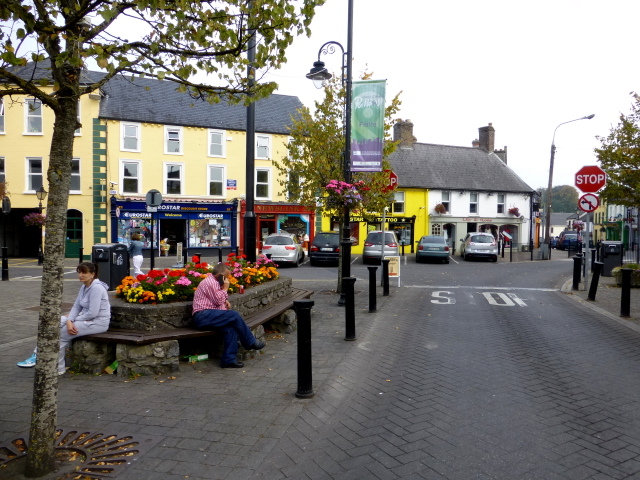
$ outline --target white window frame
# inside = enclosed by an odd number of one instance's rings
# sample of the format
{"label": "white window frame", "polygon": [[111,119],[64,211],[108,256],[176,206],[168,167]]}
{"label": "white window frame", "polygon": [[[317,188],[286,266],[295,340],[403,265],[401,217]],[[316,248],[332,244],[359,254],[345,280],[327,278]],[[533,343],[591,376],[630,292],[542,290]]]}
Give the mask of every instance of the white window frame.
{"label": "white window frame", "polygon": [[[120,182],[121,189],[120,190],[122,195],[134,195],[139,194],[142,190],[142,164],[141,160],[121,159],[120,164],[119,172]],[[125,165],[128,164],[136,164],[138,173],[136,177],[125,177],[124,173]],[[131,178],[136,178],[138,191],[125,191],[125,180],[129,180]]]}
{"label": "white window frame", "polygon": [[[26,183],[27,189],[25,190],[29,193],[35,193],[35,191],[44,185],[44,161],[42,157],[26,157]],[[39,161],[41,172],[32,172],[32,161]],[[40,178],[40,182],[34,182],[33,179],[38,177]]]}
{"label": "white window frame", "polygon": [[[132,122],[122,122],[121,125],[120,148],[121,151],[136,152],[141,152],[141,124]],[[125,148],[125,138],[136,138],[136,148]],[[127,137],[125,135],[127,127],[134,127],[136,130],[136,137],[131,136]]]}
{"label": "white window frame", "polygon": [[502,193],[497,193],[497,205],[496,212],[499,214],[505,214],[506,212],[506,207],[505,209],[506,201],[506,194]]}
{"label": "white window frame", "polygon": [[[470,192],[469,203],[469,213],[472,215],[479,215],[479,194],[476,192]],[[474,208],[475,206],[475,212],[474,210],[473,212]]]}
{"label": "white window frame", "polygon": [[[36,98],[26,98],[25,101],[25,122],[24,135],[44,135],[44,106],[40,100]],[[30,118],[40,118],[40,131],[30,131],[29,127],[29,123]],[[40,103],[40,115],[32,115],[30,105],[36,102]]]}
{"label": "white window frame", "polygon": [[[266,200],[270,200],[271,198],[272,188],[271,183],[272,179],[271,168],[255,168],[255,199]],[[268,191],[268,196],[258,196],[258,185],[267,185]],[[266,172],[268,177],[267,182],[258,182],[258,172]]]}
{"label": "white window frame", "polygon": [[[255,153],[255,159],[263,159],[267,160],[271,158],[271,136],[262,134],[256,134]],[[261,155],[261,149],[264,150],[266,149],[266,156]]]}
{"label": "white window frame", "polygon": [[[206,195],[216,198],[226,198],[226,166],[222,165],[214,164],[208,164],[207,167],[207,174]],[[212,178],[211,173],[212,169],[218,169],[222,172],[221,185],[221,194],[215,195],[210,193],[210,187],[212,182]]]}
{"label": "white window frame", "polygon": [[[226,158],[226,132],[223,130],[218,130],[208,129],[207,155],[210,157],[222,158]],[[215,154],[211,152],[213,145],[219,145],[213,143],[212,138],[213,135],[220,135],[220,146],[221,154]]]}
{"label": "white window frame", "polygon": [[5,132],[5,114],[4,99],[0,97],[0,134],[4,134]]}
{"label": "white window frame", "polygon": [[442,191],[441,194],[441,203],[445,206],[446,210],[446,212],[450,213],[451,211],[451,192],[449,191]]}
{"label": "white window frame", "polygon": [[[164,126],[164,153],[170,155],[183,155],[183,131],[182,127],[176,126]],[[169,147],[169,133],[178,133],[177,143],[178,141],[178,147],[177,151],[169,151],[175,149]]]}
{"label": "white window frame", "polygon": [[393,191],[394,199],[392,203],[392,213],[405,213],[405,191]]}
{"label": "white window frame", "polygon": [[[164,183],[163,181],[165,195],[183,195],[185,190],[185,167],[183,163],[170,162],[166,162],[164,165]],[[170,193],[168,187],[168,181],[178,181],[180,186],[179,193]],[[169,167],[179,167],[180,178],[176,179],[169,179]]]}
{"label": "white window frame", "polygon": [[72,163],[71,180],[72,182],[74,178],[78,179],[77,183],[79,188],[77,189],[73,189],[71,183],[70,186],[70,193],[78,194],[82,193],[81,190],[81,161],[79,157],[73,157],[71,162],[75,162],[77,161],[78,168],[76,173],[73,172],[73,165]]}

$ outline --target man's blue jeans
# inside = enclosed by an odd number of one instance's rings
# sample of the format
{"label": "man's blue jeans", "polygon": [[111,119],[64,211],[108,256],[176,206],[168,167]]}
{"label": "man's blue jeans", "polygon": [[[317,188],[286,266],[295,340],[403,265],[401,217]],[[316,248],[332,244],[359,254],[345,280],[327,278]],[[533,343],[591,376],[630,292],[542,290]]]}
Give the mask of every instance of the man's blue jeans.
{"label": "man's blue jeans", "polygon": [[256,343],[256,339],[242,317],[237,311],[231,310],[224,310],[208,309],[197,312],[193,317],[193,323],[196,328],[204,330],[213,330],[218,329],[223,333],[224,347],[221,362],[223,365],[233,363],[237,361],[238,340],[247,349],[251,347]]}

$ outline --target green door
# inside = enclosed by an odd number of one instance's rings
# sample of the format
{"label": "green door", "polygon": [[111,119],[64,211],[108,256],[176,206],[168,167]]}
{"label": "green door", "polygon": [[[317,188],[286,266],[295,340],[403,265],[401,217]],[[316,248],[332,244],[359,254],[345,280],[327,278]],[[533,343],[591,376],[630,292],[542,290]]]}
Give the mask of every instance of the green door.
{"label": "green door", "polygon": [[72,209],[68,210],[65,255],[66,258],[79,258],[80,250],[83,245],[82,214],[80,211]]}

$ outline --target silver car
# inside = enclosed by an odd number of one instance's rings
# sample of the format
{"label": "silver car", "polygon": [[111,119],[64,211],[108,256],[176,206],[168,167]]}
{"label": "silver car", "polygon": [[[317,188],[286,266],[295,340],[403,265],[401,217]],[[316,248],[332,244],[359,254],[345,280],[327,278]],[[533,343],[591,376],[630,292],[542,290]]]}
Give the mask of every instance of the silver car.
{"label": "silver car", "polygon": [[275,233],[267,236],[263,243],[262,253],[267,256],[278,265],[289,263],[296,267],[304,261],[305,255],[304,250],[295,236],[287,233]]}
{"label": "silver car", "polygon": [[467,234],[465,238],[461,240],[462,244],[461,251],[461,255],[465,261],[471,258],[490,258],[492,262],[496,262],[498,258],[499,248],[494,236],[490,233],[482,232],[473,232]]}
{"label": "silver car", "polygon": [[367,236],[364,244],[363,255],[363,263],[370,263],[368,262],[380,263],[382,253],[386,256],[399,256],[399,249],[397,235],[391,231],[384,231],[384,252],[382,250],[382,231],[370,231]]}

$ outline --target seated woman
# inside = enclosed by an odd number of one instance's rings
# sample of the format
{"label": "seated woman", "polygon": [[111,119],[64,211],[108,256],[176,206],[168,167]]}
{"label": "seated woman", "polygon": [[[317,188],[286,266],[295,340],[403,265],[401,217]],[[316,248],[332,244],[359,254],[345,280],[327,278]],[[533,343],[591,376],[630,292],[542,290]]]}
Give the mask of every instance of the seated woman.
{"label": "seated woman", "polygon": [[[69,314],[61,317],[60,334],[60,348],[58,362],[58,375],[66,373],[65,362],[66,350],[72,340],[88,334],[101,333],[108,330],[111,316],[110,305],[108,294],[108,285],[98,279],[98,265],[90,262],[83,262],[78,265],[76,269],[79,279],[82,284],[79,293]],[[28,359],[17,363],[17,367],[28,368],[36,366],[37,348]]]}

